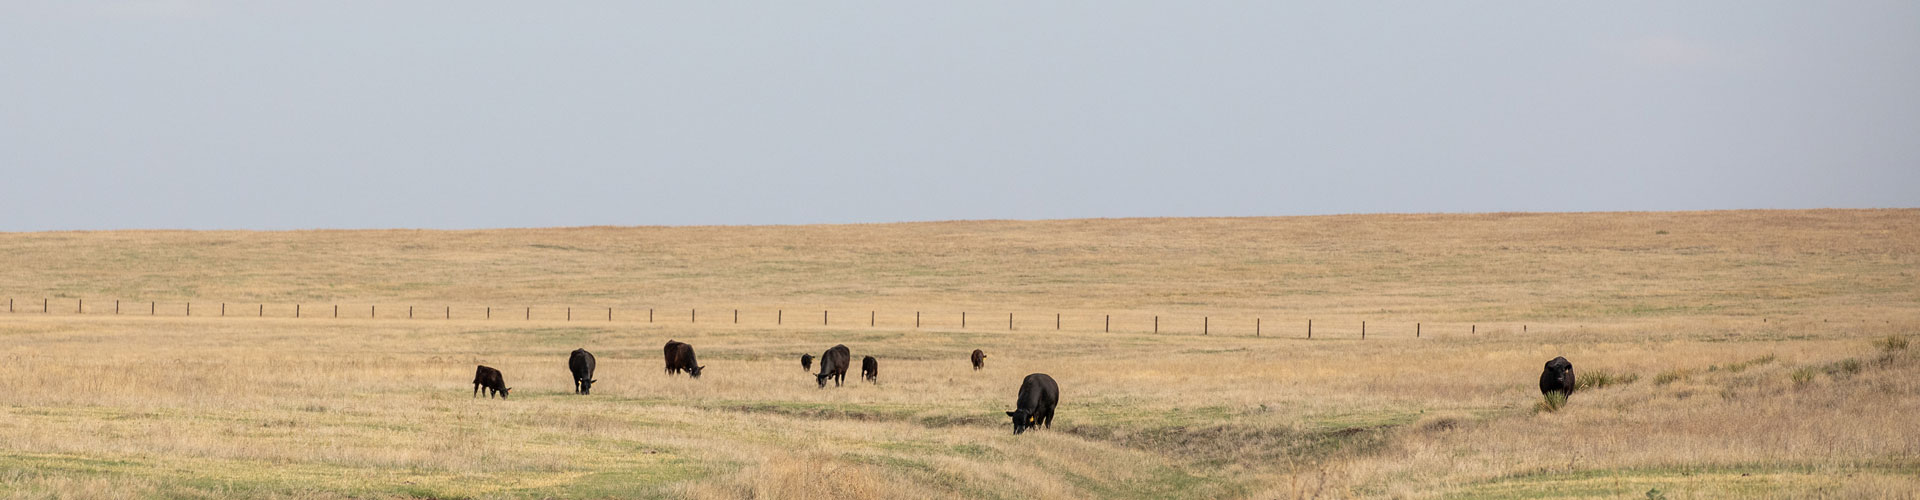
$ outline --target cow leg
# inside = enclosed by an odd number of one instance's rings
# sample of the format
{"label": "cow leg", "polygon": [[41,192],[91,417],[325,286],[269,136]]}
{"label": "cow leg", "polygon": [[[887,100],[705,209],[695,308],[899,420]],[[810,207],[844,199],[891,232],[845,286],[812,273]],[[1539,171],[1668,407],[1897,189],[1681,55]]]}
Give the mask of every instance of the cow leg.
{"label": "cow leg", "polygon": [[474,391],[473,398],[477,398],[478,393],[480,389],[480,384],[476,383],[474,385]]}

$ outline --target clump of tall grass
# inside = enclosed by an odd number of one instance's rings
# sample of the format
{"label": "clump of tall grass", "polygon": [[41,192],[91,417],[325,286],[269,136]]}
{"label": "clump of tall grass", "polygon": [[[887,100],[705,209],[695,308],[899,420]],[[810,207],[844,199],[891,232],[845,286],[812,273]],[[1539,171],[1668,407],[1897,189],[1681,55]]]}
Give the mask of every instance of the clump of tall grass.
{"label": "clump of tall grass", "polygon": [[1534,406],[1534,413],[1549,413],[1556,412],[1565,407],[1567,403],[1567,395],[1561,392],[1556,391],[1546,393],[1541,401]]}
{"label": "clump of tall grass", "polygon": [[1718,365],[1710,366],[1708,371],[1715,371],[1724,370],[1730,373],[1738,373],[1748,368],[1767,364],[1776,360],[1777,356],[1770,352],[1769,354],[1742,362],[1728,364],[1723,367]]}
{"label": "clump of tall grass", "polygon": [[1692,370],[1686,369],[1673,369],[1657,374],[1653,380],[1654,384],[1663,386],[1690,378],[1692,374]]}
{"label": "clump of tall grass", "polygon": [[1846,378],[1858,373],[1861,371],[1863,364],[1856,358],[1849,358],[1826,365],[1822,370],[1831,377],[1838,378]]}
{"label": "clump of tall grass", "polygon": [[1892,353],[1907,349],[1909,341],[1906,336],[1898,334],[1891,334],[1881,339],[1875,341],[1874,345],[1880,348],[1883,352]]}
{"label": "clump of tall grass", "polygon": [[1797,386],[1803,386],[1812,382],[1820,372],[1818,368],[1810,366],[1804,366],[1794,370],[1790,376]]}
{"label": "clump of tall grass", "polygon": [[1576,375],[1576,392],[1603,388],[1614,385],[1627,385],[1635,382],[1640,378],[1636,373],[1618,374],[1602,370],[1590,370]]}

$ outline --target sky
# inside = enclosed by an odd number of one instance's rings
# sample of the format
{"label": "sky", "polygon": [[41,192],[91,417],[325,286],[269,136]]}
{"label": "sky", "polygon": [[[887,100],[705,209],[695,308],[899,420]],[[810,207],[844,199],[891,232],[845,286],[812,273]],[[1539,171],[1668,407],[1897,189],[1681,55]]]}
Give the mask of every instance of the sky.
{"label": "sky", "polygon": [[11,0],[0,3],[0,231],[143,229],[481,228],[610,225],[814,224],[976,219],[1313,215],[1344,213],[1920,207],[1920,1],[1342,2],[687,2],[121,1]]}

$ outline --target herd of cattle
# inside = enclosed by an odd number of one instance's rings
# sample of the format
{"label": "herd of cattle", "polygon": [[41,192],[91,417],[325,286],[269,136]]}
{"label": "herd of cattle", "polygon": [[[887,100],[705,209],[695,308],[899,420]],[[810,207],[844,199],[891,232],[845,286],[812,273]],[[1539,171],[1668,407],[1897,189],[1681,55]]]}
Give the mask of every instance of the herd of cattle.
{"label": "herd of cattle", "polygon": [[[1050,428],[1059,394],[1057,383],[1047,374],[1035,373],[1023,378],[1016,401],[1016,410],[1005,412],[1012,420],[1014,435],[1033,427]],[[1546,363],[1538,385],[1543,395],[1559,394],[1563,397],[1571,396],[1576,387],[1572,364],[1563,357],[1557,357]],[[845,345],[835,345],[818,357],[820,368],[815,374],[817,386],[824,388],[830,378],[837,387],[842,385],[851,360],[850,350]],[[699,365],[691,345],[669,339],[663,349],[666,372],[670,375],[686,372],[691,378],[699,378],[705,366]],[[594,356],[584,349],[576,349],[569,355],[568,366],[573,376],[576,394],[589,395],[596,363]],[[479,365],[473,381],[475,399],[484,388],[491,397],[507,398],[511,388],[505,385],[503,374],[495,368]],[[871,355],[862,359],[861,375],[864,380],[877,383],[879,361]],[[977,348],[969,356],[974,371],[982,370],[986,354]],[[800,360],[803,371],[811,371],[816,357],[804,353]]]}
{"label": "herd of cattle", "polygon": [[[1015,411],[1005,412],[1012,420],[1013,432],[1017,435],[1032,427],[1050,427],[1058,400],[1058,386],[1048,374],[1035,373],[1027,376],[1019,388]],[[837,387],[842,385],[851,360],[850,350],[845,345],[836,345],[818,356],[820,370],[815,374],[817,386],[824,388],[828,380],[832,379]],[[705,367],[698,364],[692,345],[670,339],[663,348],[666,372],[670,375],[685,373],[697,380]],[[576,349],[570,353],[568,364],[575,386],[575,394],[588,395],[594,381],[595,357],[586,349]],[[473,379],[473,397],[477,398],[484,388],[490,399],[497,396],[505,400],[512,389],[506,386],[502,371],[480,364]],[[878,360],[870,355],[862,358],[861,377],[868,382],[876,382],[879,374]],[[986,353],[976,348],[969,357],[973,370],[983,369]],[[804,353],[801,358],[802,370],[811,371],[816,357]]]}

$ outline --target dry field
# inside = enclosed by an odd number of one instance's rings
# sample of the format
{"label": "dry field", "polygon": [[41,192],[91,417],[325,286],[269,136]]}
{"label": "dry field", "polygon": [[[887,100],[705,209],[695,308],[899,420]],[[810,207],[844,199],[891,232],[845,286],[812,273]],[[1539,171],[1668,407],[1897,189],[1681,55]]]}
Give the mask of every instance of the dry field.
{"label": "dry field", "polygon": [[[1914,497],[1920,494],[1920,346],[1906,347],[1920,326],[1920,210],[1584,214],[1393,215],[1238,219],[1154,219],[772,227],[535,229],[490,231],[124,232],[0,234],[0,295],[19,299],[15,313],[0,314],[0,494],[21,498],[224,497],[343,498],[1159,498]],[[882,360],[880,381],[818,390],[795,359],[839,343]],[[1005,421],[1021,376],[1052,373],[1063,392],[1054,429],[1012,437]],[[1544,411],[1535,385],[1542,362],[1566,355],[1587,387],[1556,411]],[[694,344],[708,372],[700,381],[661,374],[660,345],[670,338]],[[590,348],[601,362],[594,396],[572,395],[564,359],[574,347]],[[502,368],[515,395],[509,400],[472,399],[469,383],[476,363]],[[383,317],[290,318],[292,303],[357,311],[378,303]],[[219,302],[269,304],[268,317],[211,317],[202,309]],[[160,315],[114,315],[101,304],[162,302]],[[540,316],[480,318],[473,310],[531,306]],[[965,353],[988,351],[987,370],[968,369]],[[586,311],[615,308],[621,321],[590,320]],[[958,311],[977,311],[981,324],[958,328]],[[648,308],[674,312],[673,321],[640,319]],[[411,305],[435,312],[410,320],[397,312]],[[1304,319],[1316,319],[1315,340],[1301,338]],[[567,306],[581,312],[574,322],[550,314]],[[1014,332],[1001,323],[1010,311],[1023,318]],[[848,311],[820,326],[818,310]],[[912,311],[939,319],[913,329]],[[1149,333],[1151,316],[1163,315],[1163,334]],[[731,308],[743,309],[742,325],[725,322]],[[1093,326],[1112,313],[1115,333]],[[1271,329],[1251,337],[1254,317]],[[770,311],[795,315],[774,326]]]}

